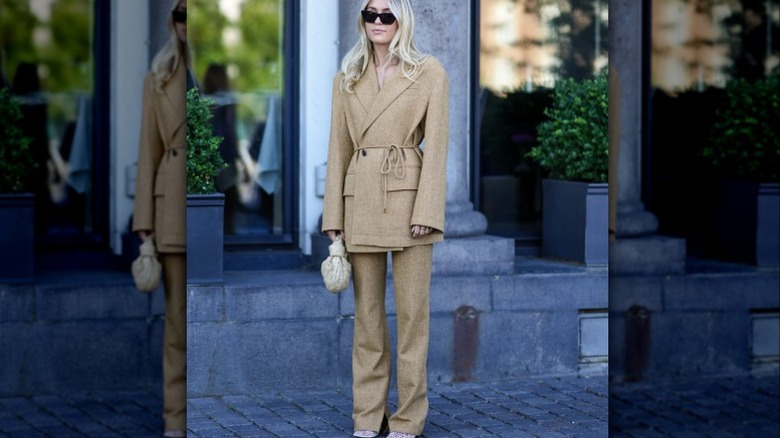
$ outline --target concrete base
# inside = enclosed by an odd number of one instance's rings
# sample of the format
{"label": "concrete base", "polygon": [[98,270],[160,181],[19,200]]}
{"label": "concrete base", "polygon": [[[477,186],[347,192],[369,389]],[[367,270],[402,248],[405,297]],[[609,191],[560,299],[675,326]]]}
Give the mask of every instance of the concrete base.
{"label": "concrete base", "polygon": [[475,237],[451,238],[445,237],[444,241],[434,245],[433,256],[433,275],[487,275],[512,274],[514,267],[515,258],[514,239],[487,235],[482,235]]}
{"label": "concrete base", "polygon": [[685,273],[686,255],[686,244],[684,239],[661,236],[645,236],[647,237],[618,238],[610,242],[609,255],[609,262],[611,275],[652,275],[681,274]]}
{"label": "concrete base", "polygon": [[[327,293],[318,271],[226,272],[224,287],[190,287],[188,294],[188,397],[296,388],[307,389],[341,388],[348,391],[351,384],[351,355],[354,324],[354,304],[352,287],[337,295]],[[597,361],[605,362],[605,357],[583,357],[591,347],[580,348],[579,340],[594,335],[582,332],[581,311],[596,309],[607,312],[607,270],[538,261],[513,275],[434,276],[431,287],[431,336],[428,365],[430,382],[448,382],[456,380],[489,381],[527,376],[577,374],[581,367],[591,373]],[[390,277],[385,303],[393,346],[396,341],[396,323],[393,284]]]}
{"label": "concrete base", "polygon": [[2,356],[0,363],[0,396],[38,395],[77,392],[127,390],[159,390],[162,385],[162,346],[164,319],[164,296],[162,288],[148,295],[136,291],[129,272],[70,272],[54,274],[45,273],[38,276],[36,285],[14,286],[0,284],[0,349]]}
{"label": "concrete base", "polygon": [[687,275],[627,276],[611,276],[609,286],[610,315],[609,334],[610,379],[617,382],[628,380],[651,381],[698,376],[745,373],[769,363],[778,363],[777,310],[780,305],[780,274],[776,271],[749,269],[742,266],[700,266],[692,265]]}

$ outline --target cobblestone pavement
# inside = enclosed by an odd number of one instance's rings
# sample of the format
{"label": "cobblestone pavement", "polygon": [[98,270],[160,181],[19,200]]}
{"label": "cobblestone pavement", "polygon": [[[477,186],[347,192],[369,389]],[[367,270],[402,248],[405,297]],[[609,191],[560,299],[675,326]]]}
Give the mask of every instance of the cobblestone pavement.
{"label": "cobblestone pavement", "polygon": [[775,374],[761,377],[746,376],[683,380],[661,383],[609,384],[609,402],[610,414],[609,421],[610,437],[657,437],[661,436],[682,437],[780,437],[780,376]]}
{"label": "cobblestone pavement", "polygon": [[[498,383],[434,384],[429,393],[431,408],[424,437],[601,437],[608,436],[623,437],[780,437],[780,375],[763,377],[738,376],[656,383],[611,384],[607,399],[607,376],[584,377],[538,378]],[[259,394],[189,399],[189,437],[347,437],[352,431],[350,394],[334,391],[284,391]],[[0,398],[0,437],[26,438],[45,437],[160,437],[162,428],[160,395],[148,392],[132,392]]]}
{"label": "cobblestone pavement", "polygon": [[[533,379],[512,382],[480,384],[468,383],[431,385],[429,393],[430,411],[424,433],[424,437],[576,437],[607,436],[607,377],[602,376],[586,378],[573,377]],[[351,394],[332,391],[285,391],[276,393],[190,399],[188,411],[189,436],[202,437],[345,437],[352,434]],[[392,390],[390,395],[391,405],[396,396]]]}
{"label": "cobblestone pavement", "polygon": [[162,435],[163,423],[161,415],[162,409],[161,395],[140,391],[116,393],[98,393],[79,395],[48,395],[44,396],[0,398],[0,437],[26,438],[47,437],[59,438],[82,437],[157,437]]}

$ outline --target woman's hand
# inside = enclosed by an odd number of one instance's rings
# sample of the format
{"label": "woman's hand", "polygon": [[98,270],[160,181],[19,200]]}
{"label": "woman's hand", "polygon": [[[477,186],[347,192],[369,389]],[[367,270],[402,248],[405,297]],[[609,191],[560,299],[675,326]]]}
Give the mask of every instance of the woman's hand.
{"label": "woman's hand", "polygon": [[142,239],[140,240],[145,240],[150,237],[154,237],[154,232],[151,230],[139,230],[137,233],[137,235]]}
{"label": "woman's hand", "polygon": [[412,225],[411,230],[412,237],[415,238],[422,237],[428,234],[432,231],[432,228],[430,227],[425,226],[421,225]]}
{"label": "woman's hand", "polygon": [[326,234],[327,234],[331,241],[335,241],[339,235],[345,240],[345,236],[344,235],[343,230],[326,230]]}

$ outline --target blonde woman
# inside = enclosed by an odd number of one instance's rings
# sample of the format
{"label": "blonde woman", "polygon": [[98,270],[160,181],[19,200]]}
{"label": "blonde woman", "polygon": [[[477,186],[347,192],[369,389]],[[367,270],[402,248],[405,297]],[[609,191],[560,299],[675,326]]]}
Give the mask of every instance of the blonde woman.
{"label": "blonde woman", "polygon": [[151,70],[145,79],[136,189],[132,229],[143,239],[154,238],[162,264],[165,295],[165,323],[163,347],[163,417],[166,437],[186,437],[186,89],[190,87],[189,69],[191,58],[186,41],[186,0],[175,0],[167,20],[170,38],[153,60]]}
{"label": "blonde woman", "polygon": [[[432,244],[443,240],[446,193],[446,161],[448,138],[448,77],[439,60],[418,51],[413,41],[414,19],[410,0],[365,0],[358,18],[359,41],[343,60],[341,70],[334,80],[331,123],[322,229],[334,241],[339,235],[344,239],[353,268],[355,303],[355,320],[352,361],[354,437],[373,437],[389,429],[391,438],[408,438],[422,434],[429,407],[427,396],[427,359],[429,332],[429,291],[431,272]],[[385,306],[387,253],[392,254],[397,320],[397,356],[398,408],[391,416],[387,403],[391,369],[391,352]]]}

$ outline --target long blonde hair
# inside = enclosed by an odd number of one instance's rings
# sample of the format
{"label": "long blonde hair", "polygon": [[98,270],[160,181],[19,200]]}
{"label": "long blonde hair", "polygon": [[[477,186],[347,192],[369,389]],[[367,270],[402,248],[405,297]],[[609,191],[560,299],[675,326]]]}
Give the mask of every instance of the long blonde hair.
{"label": "long blonde hair", "polygon": [[192,52],[188,44],[179,41],[176,31],[172,16],[172,11],[175,10],[181,0],[172,0],[172,5],[168,13],[167,20],[167,26],[169,33],[169,38],[165,45],[158,52],[153,59],[151,69],[155,78],[155,89],[161,91],[164,86],[178,68],[182,62],[189,68],[192,64]]}
{"label": "long blonde hair", "polygon": [[[388,0],[389,8],[396,18],[398,23],[398,29],[389,46],[388,59],[385,66],[393,62],[399,63],[404,76],[414,81],[420,70],[420,66],[427,56],[419,51],[416,46],[413,38],[414,30],[414,16],[410,0]],[[342,61],[341,70],[344,75],[340,83],[340,91],[353,92],[353,86],[362,76],[365,72],[372,54],[373,46],[367,36],[365,24],[359,12],[358,20],[359,39],[355,46],[346,54]],[[360,10],[365,10],[371,0],[364,0]]]}

